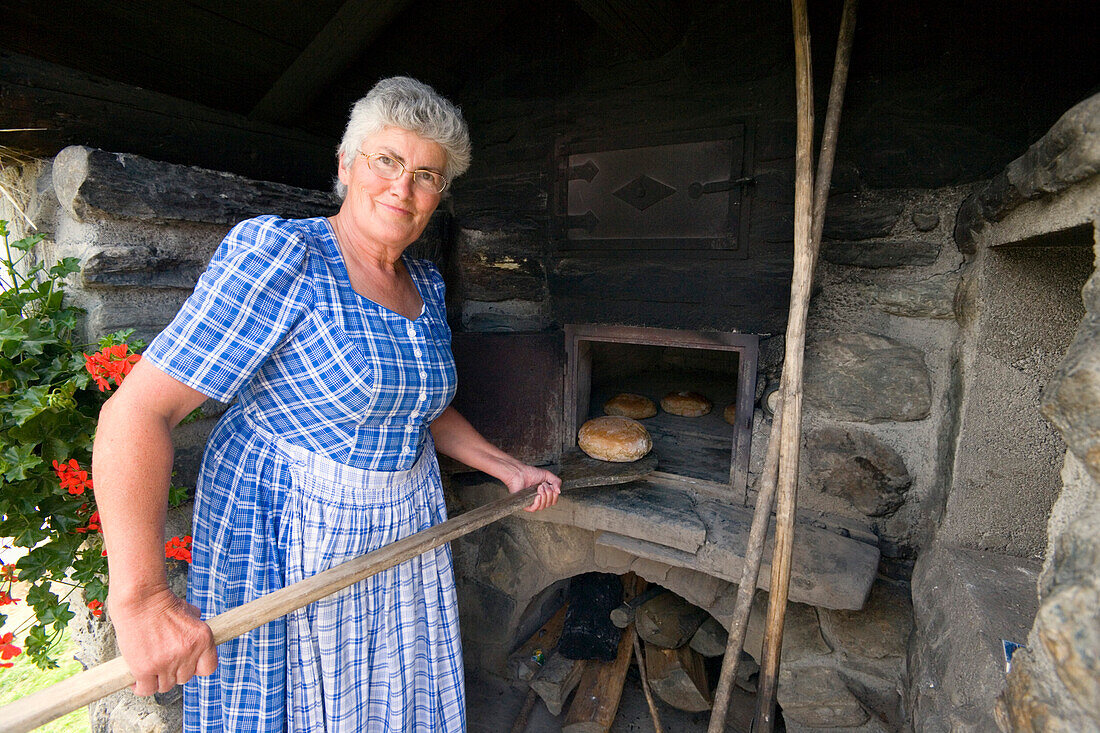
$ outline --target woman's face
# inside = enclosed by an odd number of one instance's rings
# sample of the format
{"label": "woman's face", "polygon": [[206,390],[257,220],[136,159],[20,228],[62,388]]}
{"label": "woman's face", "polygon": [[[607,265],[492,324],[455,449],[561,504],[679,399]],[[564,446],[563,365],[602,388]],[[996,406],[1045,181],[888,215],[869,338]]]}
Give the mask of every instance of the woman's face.
{"label": "woman's face", "polygon": [[[446,154],[440,145],[401,128],[387,127],[378,133],[363,140],[359,154],[347,161],[341,160],[338,171],[339,180],[347,186],[347,193],[339,214],[349,217],[354,229],[365,237],[383,246],[403,249],[419,237],[440,200],[441,194],[428,192],[413,184],[411,170],[422,168],[442,172],[446,162]],[[386,180],[372,172],[364,155],[382,152],[405,165],[407,172],[395,180]]]}

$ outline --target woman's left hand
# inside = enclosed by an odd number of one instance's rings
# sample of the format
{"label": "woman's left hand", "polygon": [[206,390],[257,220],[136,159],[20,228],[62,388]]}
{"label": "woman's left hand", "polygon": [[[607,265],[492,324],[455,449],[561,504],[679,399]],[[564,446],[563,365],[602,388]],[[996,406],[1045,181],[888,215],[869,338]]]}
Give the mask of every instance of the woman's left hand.
{"label": "woman's left hand", "polygon": [[531,486],[537,486],[537,494],[534,500],[525,510],[531,512],[537,511],[552,506],[557,503],[561,489],[561,479],[550,471],[538,467],[517,463],[514,474],[503,480],[508,489],[509,493],[515,493]]}

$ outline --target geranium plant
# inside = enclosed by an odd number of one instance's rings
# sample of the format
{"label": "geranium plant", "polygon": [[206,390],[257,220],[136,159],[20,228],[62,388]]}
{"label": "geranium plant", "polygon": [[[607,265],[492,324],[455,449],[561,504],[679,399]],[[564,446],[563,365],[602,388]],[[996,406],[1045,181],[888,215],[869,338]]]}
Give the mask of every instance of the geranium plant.
{"label": "geranium plant", "polygon": [[[106,559],[104,555],[90,463],[97,417],[102,403],[124,379],[138,359],[139,343],[128,343],[133,331],[110,334],[91,347],[73,342],[81,310],[65,302],[64,278],[78,270],[78,259],[68,257],[49,267],[33,256],[42,234],[11,241],[6,221],[0,220],[3,291],[0,295],[0,539],[0,561],[16,546],[26,552],[17,561],[0,566],[0,666],[11,666],[11,659],[24,652],[40,667],[57,666],[50,653],[74,614],[69,602],[79,600],[97,617],[102,615],[106,594]],[[8,605],[26,602],[34,617],[16,629],[6,629]],[[23,598],[13,597],[16,581],[28,588]],[[171,501],[177,505],[187,492],[173,488]],[[178,543],[172,546],[173,557],[182,557]]]}

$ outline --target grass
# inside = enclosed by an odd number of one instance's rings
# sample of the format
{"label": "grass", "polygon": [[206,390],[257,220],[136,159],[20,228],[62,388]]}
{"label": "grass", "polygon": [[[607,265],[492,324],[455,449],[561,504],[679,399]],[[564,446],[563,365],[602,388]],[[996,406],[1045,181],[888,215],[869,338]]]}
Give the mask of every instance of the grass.
{"label": "grass", "polygon": [[[76,650],[67,631],[56,653],[61,665],[57,669],[43,670],[39,669],[24,655],[15,658],[13,667],[0,669],[0,705],[6,704],[44,688],[82,671],[82,666],[72,658]],[[87,733],[91,731],[87,709],[83,708],[36,729],[37,733]]]}

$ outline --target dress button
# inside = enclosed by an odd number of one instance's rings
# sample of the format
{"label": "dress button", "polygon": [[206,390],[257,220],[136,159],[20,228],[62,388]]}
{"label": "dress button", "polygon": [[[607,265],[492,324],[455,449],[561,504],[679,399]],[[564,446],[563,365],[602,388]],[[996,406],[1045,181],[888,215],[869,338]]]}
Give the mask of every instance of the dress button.
{"label": "dress button", "polygon": [[417,358],[422,356],[422,350],[418,349],[414,349],[414,354]]}
{"label": "dress button", "polygon": [[419,396],[419,400],[424,402],[427,398],[427,394],[425,392],[421,392]]}
{"label": "dress button", "polygon": [[421,371],[419,374],[420,378],[422,379],[426,379],[427,377],[427,372],[425,371]]}

